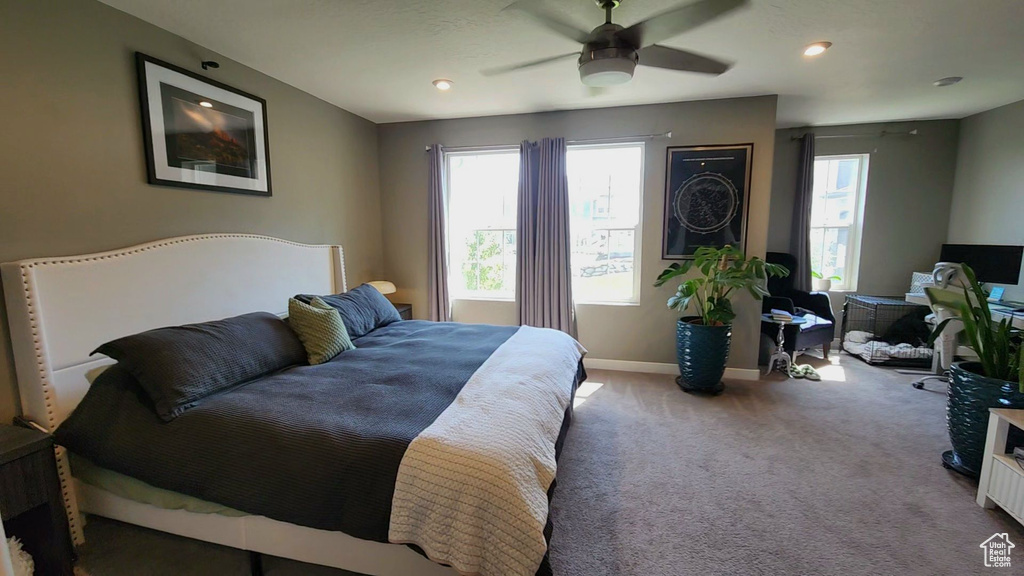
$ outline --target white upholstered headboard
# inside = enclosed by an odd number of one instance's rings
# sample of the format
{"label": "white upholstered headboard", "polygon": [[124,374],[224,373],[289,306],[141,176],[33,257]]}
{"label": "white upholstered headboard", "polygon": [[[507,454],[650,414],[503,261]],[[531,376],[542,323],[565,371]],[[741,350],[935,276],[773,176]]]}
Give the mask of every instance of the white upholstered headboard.
{"label": "white upholstered headboard", "polygon": [[103,356],[89,358],[90,351],[109,340],[154,328],[213,320],[255,311],[286,312],[288,298],[298,293],[337,293],[347,290],[341,246],[306,245],[268,237],[242,234],[212,234],[173,238],[103,253],[78,256],[34,259],[0,264],[23,412],[26,417],[53,431],[66,417],[88,390],[87,372],[112,361]]}

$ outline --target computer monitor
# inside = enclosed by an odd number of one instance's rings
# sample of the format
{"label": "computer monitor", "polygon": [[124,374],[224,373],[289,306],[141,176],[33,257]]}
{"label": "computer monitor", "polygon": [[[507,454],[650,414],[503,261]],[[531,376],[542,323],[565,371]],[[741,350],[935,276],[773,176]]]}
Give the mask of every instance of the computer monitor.
{"label": "computer monitor", "polygon": [[961,244],[943,244],[939,261],[946,262],[967,264],[974,271],[979,283],[1018,284],[1024,252],[1024,246]]}

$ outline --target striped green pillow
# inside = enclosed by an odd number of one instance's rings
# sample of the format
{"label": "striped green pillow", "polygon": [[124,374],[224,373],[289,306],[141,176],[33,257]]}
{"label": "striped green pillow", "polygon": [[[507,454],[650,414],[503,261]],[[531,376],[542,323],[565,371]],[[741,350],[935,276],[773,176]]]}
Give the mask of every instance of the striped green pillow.
{"label": "striped green pillow", "polygon": [[314,297],[308,305],[294,298],[289,299],[289,324],[304,346],[310,365],[317,365],[328,361],[341,352],[356,348],[350,338],[339,312],[318,297]]}

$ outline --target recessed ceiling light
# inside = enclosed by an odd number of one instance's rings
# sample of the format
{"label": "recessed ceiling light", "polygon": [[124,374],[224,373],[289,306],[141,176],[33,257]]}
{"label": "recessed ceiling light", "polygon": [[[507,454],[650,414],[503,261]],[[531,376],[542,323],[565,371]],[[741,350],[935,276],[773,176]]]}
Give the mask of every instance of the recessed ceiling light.
{"label": "recessed ceiling light", "polygon": [[444,91],[450,90],[453,85],[453,81],[446,79],[438,79],[433,81],[433,85],[439,90]]}
{"label": "recessed ceiling light", "polygon": [[832,46],[832,42],[818,42],[809,45],[805,48],[804,53],[805,56],[815,56],[819,55],[823,53]]}
{"label": "recessed ceiling light", "polygon": [[941,87],[950,86],[958,83],[964,79],[962,77],[954,76],[942,78],[934,82],[933,85],[937,87]]}
{"label": "recessed ceiling light", "polygon": [[206,108],[212,108],[213,106],[212,102],[206,101],[201,101],[200,100],[199,105]]}

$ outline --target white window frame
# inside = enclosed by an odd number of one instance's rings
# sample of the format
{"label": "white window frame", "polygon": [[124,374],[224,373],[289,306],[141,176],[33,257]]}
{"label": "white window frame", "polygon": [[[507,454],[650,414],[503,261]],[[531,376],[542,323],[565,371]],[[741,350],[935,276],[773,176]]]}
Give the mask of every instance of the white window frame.
{"label": "white window frame", "polygon": [[[621,227],[599,228],[598,229],[611,231],[634,230],[633,265],[633,284],[631,297],[624,299],[596,300],[589,300],[579,299],[574,289],[574,299],[576,305],[639,305],[641,286],[641,260],[643,225],[644,220],[643,216],[646,168],[646,144],[642,141],[636,142],[598,142],[582,144],[571,144],[567,145],[567,150],[582,149],[607,149],[640,147],[640,175],[637,224],[633,227]],[[570,222],[570,234],[572,233]]]}
{"label": "white window frame", "polygon": [[[462,278],[456,274],[452,264],[451,251],[452,242],[451,225],[452,220],[449,208],[451,201],[451,169],[450,158],[461,156],[479,156],[491,154],[498,154],[519,153],[519,146],[512,146],[469,148],[462,148],[451,151],[444,151],[444,185],[445,207],[445,247],[447,252],[446,256],[448,264],[448,282],[452,301],[481,301],[514,302],[516,298],[516,285],[512,287],[511,295],[482,293],[476,294],[467,294],[458,290],[451,290],[455,278]],[[517,232],[517,250],[518,248],[518,207],[517,205],[516,220],[516,227],[510,230]],[[489,229],[504,232],[510,229],[502,228]],[[519,272],[515,269],[516,278]]]}
{"label": "white window frame", "polygon": [[[855,192],[853,220],[848,229],[848,240],[845,260],[848,264],[842,280],[832,285],[831,292],[856,291],[858,284],[864,209],[867,190],[870,154],[819,155],[815,156],[815,161],[856,160],[860,161]],[[812,225],[811,230],[817,229],[842,228],[841,226],[834,226],[816,227]]]}

